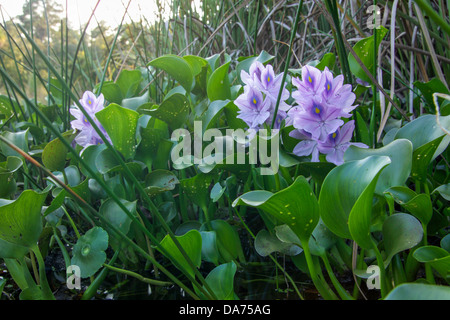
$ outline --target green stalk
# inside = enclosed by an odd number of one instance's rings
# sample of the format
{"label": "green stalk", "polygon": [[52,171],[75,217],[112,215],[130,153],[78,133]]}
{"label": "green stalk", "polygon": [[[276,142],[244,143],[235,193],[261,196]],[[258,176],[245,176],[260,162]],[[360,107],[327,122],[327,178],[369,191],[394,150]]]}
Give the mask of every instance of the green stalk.
{"label": "green stalk", "polygon": [[313,261],[309,246],[308,241],[302,241],[302,245],[303,251],[305,255],[306,260],[310,274],[312,280],[316,288],[325,300],[338,300],[338,298],[332,290],[320,279],[319,279],[318,275],[316,271],[316,267]]}
{"label": "green stalk", "polygon": [[385,268],[383,259],[375,241],[372,239],[373,250],[374,250],[379,269],[380,269],[380,276],[379,274],[380,279],[381,293],[381,297],[384,298],[390,290],[389,288],[388,281]]}
{"label": "green stalk", "polygon": [[145,283],[150,285],[161,286],[168,286],[174,284],[170,282],[161,281],[144,277],[141,275],[131,271],[115,267],[108,264],[103,264],[104,267],[115,272],[124,274],[135,278]]}
{"label": "green stalk", "polygon": [[45,270],[45,264],[42,256],[38,246],[36,243],[31,249],[36,257],[39,267],[39,280],[43,295],[43,298],[47,300],[55,300],[55,298],[48,283]]}
{"label": "green stalk", "polygon": [[341,298],[341,299],[346,300],[355,300],[342,286],[341,284],[336,277],[328,260],[326,252],[324,252],[321,256],[328,274],[336,290]]}
{"label": "green stalk", "polygon": [[414,0],[414,2],[418,5],[420,9],[426,13],[433,22],[437,23],[446,34],[450,36],[450,25],[432,8],[428,1],[422,0]]}

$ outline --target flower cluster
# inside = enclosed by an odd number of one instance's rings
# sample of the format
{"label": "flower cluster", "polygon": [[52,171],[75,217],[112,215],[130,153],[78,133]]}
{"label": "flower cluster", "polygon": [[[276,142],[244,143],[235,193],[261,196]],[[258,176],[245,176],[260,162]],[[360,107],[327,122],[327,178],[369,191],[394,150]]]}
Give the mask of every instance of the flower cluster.
{"label": "flower cluster", "polygon": [[[95,145],[104,143],[104,142],[96,131],[92,125],[87,119],[80,109],[76,106],[72,107],[69,112],[75,117],[75,120],[71,121],[71,125],[73,129],[79,130],[80,132],[75,139],[76,143],[85,148],[91,145]],[[80,104],[89,115],[111,144],[111,141],[106,131],[97,119],[95,115],[96,113],[104,108],[104,97],[102,93],[97,97],[91,91],[86,91],[83,95],[82,99],[79,100]]]}
{"label": "flower cluster", "polygon": [[[273,120],[275,112],[275,107],[281,86],[283,74],[275,75],[273,68],[270,64],[266,66],[256,60],[251,66],[248,73],[242,69],[240,76],[244,84],[244,91],[234,102],[239,109],[237,117],[243,120],[249,127],[249,129],[260,129],[266,124],[270,126]],[[279,128],[282,121],[286,118],[288,110],[290,106],[285,102],[289,97],[289,91],[284,87],[282,93],[275,123],[275,128]]]}
{"label": "flower cluster", "polygon": [[326,67],[323,72],[311,66],[303,66],[302,71],[302,80],[297,77],[292,79],[292,84],[298,89],[291,94],[298,105],[290,109],[287,114],[286,125],[291,125],[296,129],[290,132],[290,136],[300,140],[292,152],[299,156],[311,156],[311,161],[318,162],[320,153],[325,154],[327,161],[338,165],[343,163],[343,156],[346,149],[351,145],[355,145],[359,147],[368,147],[364,144],[350,142],[355,127],[353,119],[345,123],[343,119],[351,116],[350,112],[357,106],[353,104],[356,97],[350,84],[344,84],[344,79],[342,75],[335,77]]}

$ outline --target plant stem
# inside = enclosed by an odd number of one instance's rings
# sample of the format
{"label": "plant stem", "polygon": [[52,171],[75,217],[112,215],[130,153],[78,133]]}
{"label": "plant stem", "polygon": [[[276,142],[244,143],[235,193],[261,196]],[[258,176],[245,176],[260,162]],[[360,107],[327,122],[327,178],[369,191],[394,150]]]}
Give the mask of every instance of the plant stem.
{"label": "plant stem", "polygon": [[341,284],[336,277],[328,260],[326,252],[324,252],[321,256],[322,259],[324,263],[328,274],[334,286],[340,297],[344,300],[355,300],[342,286]]}
{"label": "plant stem", "polygon": [[313,262],[309,247],[309,245],[307,241],[303,241],[302,244],[302,248],[303,248],[306,260],[310,274],[312,280],[316,288],[325,300],[338,300],[338,298],[332,290],[328,288],[327,287],[319,278],[316,272],[316,267]]}

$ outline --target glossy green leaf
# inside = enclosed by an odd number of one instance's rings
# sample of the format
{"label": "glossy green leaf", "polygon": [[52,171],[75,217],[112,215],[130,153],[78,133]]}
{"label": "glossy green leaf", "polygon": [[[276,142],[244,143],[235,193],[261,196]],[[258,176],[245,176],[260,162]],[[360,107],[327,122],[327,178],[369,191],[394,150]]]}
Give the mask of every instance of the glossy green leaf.
{"label": "glossy green leaf", "polygon": [[391,162],[382,172],[379,177],[375,192],[380,195],[387,189],[394,186],[403,186],[411,174],[412,160],[412,145],[410,141],[406,139],[398,139],[383,147],[375,149],[358,148],[354,146],[350,146],[344,154],[344,159],[346,162],[356,160],[360,160],[370,156],[387,156],[390,158]]}
{"label": "glossy green leaf", "polygon": [[[0,134],[7,140],[22,150],[26,152],[30,151],[29,150],[28,143],[28,137],[29,129],[25,129],[27,130],[14,132],[5,131]],[[3,142],[0,142],[0,147],[3,154],[3,155],[8,156],[14,156],[18,157],[23,158],[22,156]]]}
{"label": "glossy green leaf", "polygon": [[444,237],[441,239],[440,244],[441,248],[445,249],[446,251],[450,253],[450,233],[448,234]]}
{"label": "glossy green leaf", "polygon": [[[193,229],[181,236],[176,236],[176,238],[186,253],[197,268],[199,268],[201,264],[202,240],[202,236],[198,230]],[[184,257],[169,235],[166,235],[160,244],[171,256],[174,261],[183,269],[193,277],[195,276],[195,271],[191,268],[189,264]]]}
{"label": "glossy green leaf", "polygon": [[96,116],[103,126],[111,139],[114,148],[122,154],[126,160],[134,156],[136,149],[136,131],[139,114],[132,110],[124,108],[116,104],[111,104],[102,110],[96,113]]}
{"label": "glossy green leaf", "polygon": [[438,192],[445,200],[450,201],[450,183],[448,183],[443,185],[442,185],[438,187],[434,190],[433,189],[433,193],[436,192]]}
{"label": "glossy green leaf", "polygon": [[32,190],[24,190],[16,200],[8,200],[0,199],[0,238],[11,243],[27,247],[33,247],[37,242],[42,230],[42,222],[41,209],[48,193],[38,193]]}
{"label": "glossy green leaf", "polygon": [[[403,127],[398,130],[395,136],[395,139],[407,139],[411,141],[413,145],[413,151],[416,151],[420,147],[446,134],[438,124],[436,120],[436,116],[431,114],[425,114],[404,125]],[[450,136],[446,136],[440,143],[439,146],[431,158],[433,160],[446,149],[450,141]],[[440,123],[443,128],[450,128],[450,116],[441,116],[439,119]]]}
{"label": "glossy green leaf", "polygon": [[[277,232],[277,236],[270,234],[267,230],[263,229],[257,233],[254,243],[255,249],[258,254],[264,257],[269,255],[274,252],[279,252],[283,254],[290,255],[296,255],[303,251],[298,245],[284,241],[281,241],[278,237],[278,229]],[[289,231],[291,229],[288,227]]]}
{"label": "glossy green leaf", "polygon": [[0,198],[4,198],[13,195],[17,188],[17,184],[15,178],[15,173],[23,164],[22,159],[14,156],[8,156],[5,162],[0,163]]}
{"label": "glossy green leaf", "polygon": [[[62,171],[65,167],[68,150],[64,143],[58,138],[56,138],[48,143],[45,147],[42,154],[42,161],[45,167],[52,171]],[[75,138],[77,134],[72,131],[69,131],[62,134],[63,138],[70,144]]]}
{"label": "glossy green leaf", "polygon": [[4,240],[0,238],[0,259],[20,259],[24,257],[29,251],[29,248],[13,243]]}
{"label": "glossy green leaf", "polygon": [[324,55],[320,61],[315,67],[318,69],[323,71],[326,68],[324,67],[328,67],[328,69],[332,70],[335,64],[336,58],[335,54],[330,52]]}
{"label": "glossy green leaf", "polygon": [[[385,36],[387,34],[388,30],[381,25],[377,30],[377,42],[375,46],[374,41],[374,35],[370,36],[359,41],[353,46],[353,49],[357,55],[361,60],[372,75],[376,64],[374,53],[374,45],[377,49]],[[348,54],[348,60],[351,72],[358,78],[370,83],[371,81],[370,79],[355,58],[351,53]]]}
{"label": "glossy green leaf", "polygon": [[[208,275],[205,279],[208,285],[214,293],[218,300],[233,300],[235,296],[234,291],[234,278],[237,270],[237,266],[233,261],[228,263],[222,264],[214,268]],[[204,296],[199,291],[195,288],[199,295]]]}
{"label": "glossy green leaf", "polygon": [[394,255],[405,250],[410,249],[417,245],[422,240],[423,234],[422,224],[414,216],[407,214],[397,213],[387,217],[383,224],[382,230],[383,240],[386,256],[385,261],[385,265],[389,264],[390,261]]}
{"label": "glossy green leaf", "polygon": [[167,123],[169,127],[173,130],[183,127],[188,117],[190,110],[190,106],[189,102],[184,94],[178,93],[174,93],[168,97],[166,96],[165,100],[158,106],[151,106],[147,103],[139,108],[139,112],[155,117]]}
{"label": "glossy green leaf", "polygon": [[447,280],[450,284],[450,253],[444,249],[436,246],[428,245],[430,246],[423,246],[419,248],[414,251],[413,256],[419,262],[428,264],[438,272],[443,279]]}
{"label": "glossy green leaf", "polygon": [[150,66],[161,69],[168,73],[170,76],[181,84],[187,92],[190,92],[192,87],[194,77],[193,72],[188,62],[181,57],[172,54],[168,54],[157,58],[148,63],[148,66]]}
{"label": "glossy green leaf", "polygon": [[229,100],[218,100],[211,102],[206,111],[203,115],[201,120],[202,122],[202,129],[203,133],[208,129],[218,127],[215,125],[222,112],[225,109],[228,104],[233,103]]}
{"label": "glossy green leaf", "polygon": [[202,237],[202,260],[213,263],[216,265],[220,264],[219,263],[219,259],[220,257],[217,242],[216,232],[214,231],[200,231],[200,233]]}
{"label": "glossy green leaf", "polygon": [[100,227],[93,227],[80,237],[74,246],[72,252],[71,264],[80,267],[81,278],[86,278],[95,274],[102,266],[106,259],[106,255],[105,251],[108,247],[108,239],[109,241],[108,233]]}
{"label": "glossy green leaf", "polygon": [[228,76],[228,72],[230,64],[229,62],[216,69],[211,75],[208,81],[207,88],[207,94],[210,101],[231,99],[231,95],[230,84]]}
{"label": "glossy green leaf", "polygon": [[[108,199],[102,203],[99,210],[99,214],[103,216],[110,224],[125,234],[129,232],[132,220],[123,210],[113,199]],[[121,198],[121,203],[126,207],[131,214],[136,215],[136,201],[130,202]]]}
{"label": "glossy green leaf", "polygon": [[399,187],[391,187],[385,192],[391,194],[395,201],[399,204],[414,216],[420,220],[424,225],[427,225],[431,219],[433,211],[431,200],[429,195],[425,194],[418,194],[409,188],[405,187],[397,186]]}
{"label": "glossy green leaf", "polygon": [[229,262],[238,258],[243,261],[243,252],[239,236],[236,230],[229,223],[224,220],[218,219],[210,221],[210,226],[213,230],[210,230],[206,223],[201,226],[200,231],[213,231],[216,233],[217,245],[218,251],[219,249],[220,258],[219,262]]}
{"label": "glossy green leaf", "polygon": [[[322,186],[319,197],[320,215],[325,225],[335,234],[343,238],[352,239],[352,236],[349,230],[348,223],[349,215],[358,199],[363,192],[376,177],[383,168],[391,162],[388,156],[370,156],[361,160],[356,160],[347,162],[331,170],[325,179]],[[364,204],[362,201],[360,205]]]}
{"label": "glossy green leaf", "polygon": [[384,300],[421,300],[419,301],[428,300],[450,300],[450,287],[446,286],[438,285],[434,285],[419,283],[406,283],[400,285],[396,287],[386,296]]}
{"label": "glossy green leaf", "polygon": [[121,104],[124,97],[123,96],[120,86],[112,81],[105,81],[103,84],[101,93],[104,95],[105,100],[111,103]]}
{"label": "glossy green leaf", "polygon": [[191,201],[197,205],[203,210],[207,210],[207,206],[209,197],[209,187],[212,181],[212,175],[199,173],[193,177],[185,179],[180,180],[180,185],[183,191]]}
{"label": "glossy green leaf", "polygon": [[[416,81],[413,83],[416,88],[418,88],[426,101],[428,106],[432,107],[434,106],[434,101],[433,94],[437,92],[441,93],[448,94],[450,93],[446,86],[440,79],[436,77],[427,82]],[[433,107],[433,112],[434,112],[434,108]]]}
{"label": "glossy green leaf", "polygon": [[161,193],[173,190],[179,182],[178,178],[173,172],[166,170],[159,169],[154,171],[153,171],[148,174],[145,179],[145,190],[149,196],[154,196]]}
{"label": "glossy green leaf", "polygon": [[270,214],[278,220],[288,225],[296,234],[302,242],[308,241],[319,220],[319,208],[317,200],[305,178],[302,176],[296,179],[292,185],[274,194],[267,191],[251,191],[242,195],[233,202],[233,206],[244,205],[255,207],[264,211]]}
{"label": "glossy green leaf", "polygon": [[415,150],[413,154],[413,160],[411,173],[411,177],[420,181],[425,182],[427,178],[427,173],[429,164],[433,159],[434,155],[439,147],[442,140],[443,140],[444,136],[441,136],[436,139],[425,144]]}
{"label": "glossy green leaf", "polygon": [[[372,221],[372,210],[374,193],[380,175],[385,167],[382,167],[374,177],[367,187],[363,191],[356,201],[351,210],[348,219],[348,228],[353,240],[357,242],[359,246],[368,250],[372,248],[373,242],[370,230]],[[389,164],[385,157],[385,165]]]}
{"label": "glossy green leaf", "polygon": [[123,99],[133,97],[138,93],[139,84],[142,80],[142,76],[140,70],[136,69],[134,70],[122,70],[119,75],[116,82],[121,91]]}

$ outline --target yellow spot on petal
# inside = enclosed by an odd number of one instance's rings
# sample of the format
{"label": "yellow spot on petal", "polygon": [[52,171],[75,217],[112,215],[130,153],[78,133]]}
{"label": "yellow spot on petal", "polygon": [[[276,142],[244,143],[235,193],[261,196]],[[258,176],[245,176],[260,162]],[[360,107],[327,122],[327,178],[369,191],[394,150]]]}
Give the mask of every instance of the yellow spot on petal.
{"label": "yellow spot on petal", "polygon": [[317,106],[315,109],[315,113],[318,114],[320,114],[320,110]]}
{"label": "yellow spot on petal", "polygon": [[252,102],[254,102],[252,103],[256,105],[257,103],[257,101],[254,97]]}
{"label": "yellow spot on petal", "polygon": [[330,84],[327,84],[327,90],[329,91],[331,87],[330,88]]}
{"label": "yellow spot on petal", "polygon": [[332,138],[336,138],[336,134],[337,135],[335,131],[332,135]]}
{"label": "yellow spot on petal", "polygon": [[270,75],[267,79],[267,82],[270,82],[271,80]]}
{"label": "yellow spot on petal", "polygon": [[308,77],[308,81],[311,83],[312,83],[312,79],[309,75]]}

